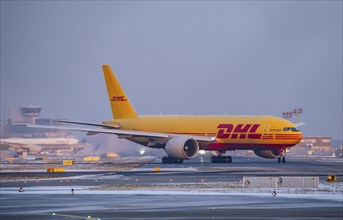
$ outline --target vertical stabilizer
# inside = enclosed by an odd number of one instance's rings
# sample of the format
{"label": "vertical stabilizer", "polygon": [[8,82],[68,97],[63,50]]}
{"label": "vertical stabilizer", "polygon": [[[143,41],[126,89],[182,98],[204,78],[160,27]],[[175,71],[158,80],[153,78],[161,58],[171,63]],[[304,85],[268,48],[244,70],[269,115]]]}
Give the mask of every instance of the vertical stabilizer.
{"label": "vertical stabilizer", "polygon": [[109,98],[113,116],[115,119],[126,118],[133,118],[137,117],[137,115],[124,91],[116,78],[113,73],[109,65],[104,65],[102,66],[106,83]]}

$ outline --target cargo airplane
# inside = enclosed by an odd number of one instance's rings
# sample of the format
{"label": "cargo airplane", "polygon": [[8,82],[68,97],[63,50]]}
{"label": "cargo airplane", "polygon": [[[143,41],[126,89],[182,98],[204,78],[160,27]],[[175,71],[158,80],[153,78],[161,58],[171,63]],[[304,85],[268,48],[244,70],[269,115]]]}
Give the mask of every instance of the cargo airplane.
{"label": "cargo airplane", "polygon": [[113,120],[105,121],[101,124],[88,123],[73,121],[61,121],[61,122],[88,126],[87,128],[83,127],[65,127],[26,125],[25,126],[72,130],[87,132],[88,136],[100,133],[113,134],[139,144],[152,148],[164,149],[167,155],[162,158],[162,163],[182,163],[184,160],[193,158],[198,154],[199,150],[216,151],[217,155],[211,157],[211,163],[232,163],[232,156],[226,156],[226,151],[239,150],[253,150],[256,155],[265,158],[278,158],[278,163],[285,163],[285,154],[286,150],[300,142],[302,138],[302,133],[297,129],[296,125],[287,120],[281,118],[270,116],[200,116],[196,115],[188,116],[180,116],[176,115],[170,116],[162,115],[148,116],[138,115],[134,109],[125,93],[112,71],[109,65],[102,65],[108,93],[109,100],[112,110]]}

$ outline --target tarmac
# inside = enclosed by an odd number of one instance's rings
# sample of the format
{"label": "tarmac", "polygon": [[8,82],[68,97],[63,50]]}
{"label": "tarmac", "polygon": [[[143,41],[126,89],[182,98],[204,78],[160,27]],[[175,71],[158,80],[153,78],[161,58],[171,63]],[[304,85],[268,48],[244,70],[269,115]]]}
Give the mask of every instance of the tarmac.
{"label": "tarmac", "polygon": [[[50,176],[45,172],[1,172],[1,178],[0,219],[343,219],[343,198],[342,191],[343,164],[342,158],[287,158],[286,164],[279,164],[274,160],[267,160],[261,158],[236,156],[232,164],[210,164],[208,158],[197,158],[178,165],[161,164],[159,158],[148,163],[142,163],[139,167],[134,169],[114,172],[101,170],[75,170],[66,172],[63,176]],[[241,181],[243,176],[319,176],[322,187],[316,191],[308,191],[300,189],[279,191],[276,197],[271,196],[273,189],[241,189]],[[337,183],[325,183],[327,174],[333,174],[337,176]],[[24,187],[25,193],[18,193],[18,187]],[[71,189],[75,189],[75,193],[71,195]]]}

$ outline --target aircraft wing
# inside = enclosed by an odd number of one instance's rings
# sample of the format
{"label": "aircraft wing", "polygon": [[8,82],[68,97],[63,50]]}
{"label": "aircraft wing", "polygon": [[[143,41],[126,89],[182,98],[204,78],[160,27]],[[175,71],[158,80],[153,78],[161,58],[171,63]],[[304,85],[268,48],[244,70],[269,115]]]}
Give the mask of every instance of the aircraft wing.
{"label": "aircraft wing", "polygon": [[179,136],[186,136],[195,140],[203,142],[212,142],[216,140],[212,137],[204,136],[193,136],[178,134],[159,133],[155,132],[146,132],[130,130],[108,129],[104,129],[98,128],[100,129],[86,128],[69,127],[63,126],[53,126],[35,125],[24,124],[20,125],[23,126],[31,128],[39,128],[52,129],[67,130],[76,131],[87,132],[87,135],[93,135],[101,133],[108,134],[112,134],[117,135],[121,138],[129,138],[140,137],[152,139],[164,139],[168,140],[174,137]]}
{"label": "aircraft wing", "polygon": [[74,124],[83,125],[94,126],[110,129],[118,129],[118,127],[113,125],[104,124],[88,123],[75,121],[61,120],[56,120],[56,122],[60,122],[70,124]]}

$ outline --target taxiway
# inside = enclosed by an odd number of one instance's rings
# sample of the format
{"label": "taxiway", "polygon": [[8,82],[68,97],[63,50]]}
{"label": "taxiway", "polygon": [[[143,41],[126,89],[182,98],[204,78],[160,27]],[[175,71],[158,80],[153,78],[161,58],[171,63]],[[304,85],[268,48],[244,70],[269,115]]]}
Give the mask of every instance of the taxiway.
{"label": "taxiway", "polygon": [[[289,158],[286,164],[279,164],[272,160],[267,160],[254,157],[247,157],[237,156],[232,164],[210,164],[206,158],[200,158],[180,164],[161,164],[158,159],[148,163],[142,163],[137,167],[130,170],[116,171],[96,170],[97,164],[93,170],[72,170],[59,174],[54,174],[43,172],[1,172],[1,219],[291,219],[342,219],[343,215],[342,177],[343,173],[342,159],[338,158]],[[279,191],[276,197],[271,196],[272,189],[257,190],[241,189],[241,182],[243,176],[318,176],[323,184],[327,174],[335,174],[338,178],[338,182],[335,187],[323,188],[318,191],[290,190]],[[17,191],[20,186],[26,190],[23,194]],[[75,189],[75,194],[71,195],[71,189]],[[113,166],[117,165],[114,161]]]}

